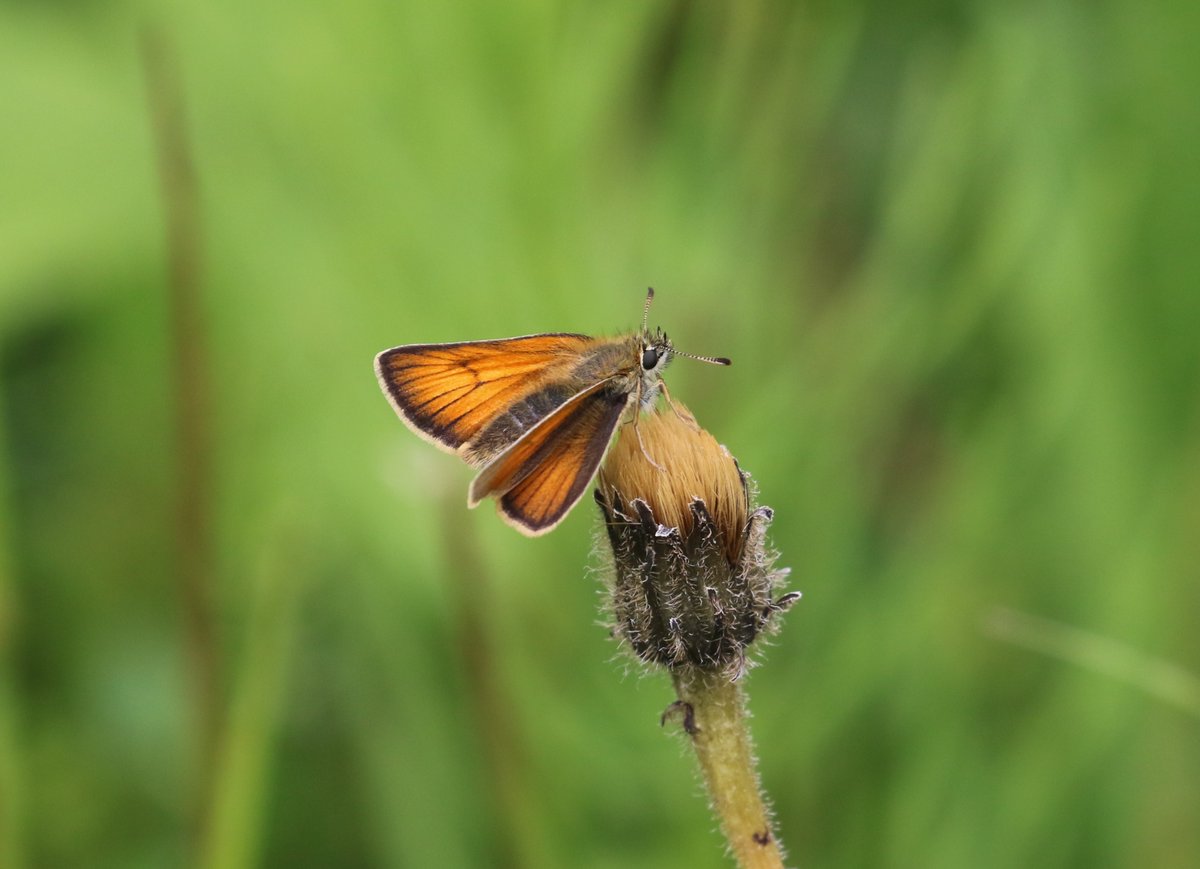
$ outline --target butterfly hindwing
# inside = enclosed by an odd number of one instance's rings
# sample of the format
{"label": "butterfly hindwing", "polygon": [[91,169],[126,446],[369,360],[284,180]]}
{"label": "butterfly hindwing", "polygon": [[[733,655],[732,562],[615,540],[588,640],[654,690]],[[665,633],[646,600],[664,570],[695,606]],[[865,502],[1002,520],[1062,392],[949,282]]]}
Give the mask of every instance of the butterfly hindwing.
{"label": "butterfly hindwing", "polygon": [[473,505],[488,495],[499,496],[498,509],[506,520],[528,534],[541,534],[553,528],[579,500],[599,465],[630,398],[628,394],[611,388],[610,382],[604,381],[580,392],[518,440],[483,470],[472,484],[469,502]]}

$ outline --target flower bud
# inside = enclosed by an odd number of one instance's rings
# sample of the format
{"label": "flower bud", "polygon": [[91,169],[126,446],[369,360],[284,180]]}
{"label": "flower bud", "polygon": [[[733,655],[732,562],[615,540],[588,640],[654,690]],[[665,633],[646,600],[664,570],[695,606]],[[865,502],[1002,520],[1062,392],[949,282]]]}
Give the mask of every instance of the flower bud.
{"label": "flower bud", "polygon": [[767,507],[752,509],[748,480],[730,454],[707,432],[682,417],[685,411],[643,414],[636,426],[624,425],[599,474],[596,498],[602,512],[613,554],[612,605],[615,635],[624,640],[642,660],[675,669],[690,667],[723,671],[736,678],[747,668],[747,649],[762,632],[776,628],[775,614],[786,609],[800,597],[799,592],[773,597],[788,571],[774,569],[776,554],[766,547],[765,533],[774,513]]}

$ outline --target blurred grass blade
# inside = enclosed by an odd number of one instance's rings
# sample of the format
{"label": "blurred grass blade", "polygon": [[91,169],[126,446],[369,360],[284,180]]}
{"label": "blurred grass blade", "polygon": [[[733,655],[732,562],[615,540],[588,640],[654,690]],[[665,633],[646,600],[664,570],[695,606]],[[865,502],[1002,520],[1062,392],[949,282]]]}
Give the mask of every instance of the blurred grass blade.
{"label": "blurred grass blade", "polygon": [[16,633],[18,629],[18,606],[10,535],[12,527],[11,492],[8,471],[9,455],[6,436],[4,410],[4,384],[0,379],[0,866],[17,869],[25,866],[24,849],[22,758],[19,730],[20,714],[14,658]]}
{"label": "blurred grass blade", "polygon": [[202,846],[201,866],[222,869],[256,866],[265,830],[263,808],[268,787],[270,763],[284,698],[303,582],[303,534],[276,533],[264,553],[254,583],[254,596],[247,624],[241,661],[213,776],[212,803],[208,812],[209,823]]}
{"label": "blurred grass blade", "polygon": [[[199,808],[210,789],[208,775],[212,765],[220,722],[219,651],[216,646],[211,584],[211,487],[212,449],[204,320],[201,310],[201,260],[200,223],[196,177],[187,135],[179,74],[172,43],[160,28],[148,24],[141,31],[142,62],[155,141],[166,229],[172,377],[169,387],[173,401],[176,486],[175,497],[175,574],[185,621],[184,641],[190,681],[195,748],[192,769]],[[201,809],[193,821],[195,830],[202,829],[207,822]]]}
{"label": "blurred grass blade", "polygon": [[983,628],[989,636],[1065,661],[1134,686],[1151,696],[1182,709],[1200,719],[1200,679],[1179,666],[1143,653],[1117,641],[1053,621],[1006,608],[998,608],[987,619]]}

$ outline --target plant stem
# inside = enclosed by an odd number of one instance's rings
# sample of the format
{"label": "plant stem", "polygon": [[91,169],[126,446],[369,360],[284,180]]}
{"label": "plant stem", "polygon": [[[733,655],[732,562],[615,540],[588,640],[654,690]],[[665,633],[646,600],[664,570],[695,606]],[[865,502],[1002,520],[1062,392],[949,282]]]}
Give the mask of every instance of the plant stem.
{"label": "plant stem", "polygon": [[263,820],[270,808],[271,787],[276,745],[280,738],[300,618],[300,607],[313,551],[305,545],[314,535],[285,506],[276,522],[278,528],[263,547],[260,564],[248,582],[251,598],[244,647],[211,774],[212,797],[195,864],[200,869],[248,869],[262,864],[268,829]]}
{"label": "plant stem", "polygon": [[494,635],[495,622],[487,598],[492,581],[476,539],[463,529],[457,515],[462,510],[460,493],[447,491],[441,501],[447,512],[445,550],[455,623],[475,730],[483,749],[486,777],[485,786],[497,821],[495,851],[489,864],[508,869],[519,867],[526,869],[559,865],[546,850],[548,838],[538,823],[539,813],[531,798],[536,791],[528,780],[526,753],[516,716],[503,688],[503,676],[497,664],[499,646]]}
{"label": "plant stem", "polygon": [[142,29],[141,50],[163,201],[169,274],[168,284],[171,338],[177,484],[175,503],[176,575],[184,622],[185,655],[190,679],[194,744],[191,761],[195,800],[193,830],[196,842],[207,823],[206,808],[211,792],[213,763],[217,755],[222,713],[216,616],[211,587],[211,492],[212,440],[208,386],[206,333],[202,310],[199,196],[193,161],[185,129],[182,90],[173,47],[164,31],[149,23]]}
{"label": "plant stem", "polygon": [[25,805],[23,800],[24,770],[22,751],[22,712],[18,690],[17,646],[21,603],[19,599],[15,573],[15,559],[12,553],[12,530],[15,513],[12,507],[4,410],[4,384],[0,380],[0,866],[18,869],[26,865]]}
{"label": "plant stem", "polygon": [[784,869],[781,846],[774,832],[757,775],[756,762],[746,720],[745,697],[739,682],[732,681],[722,671],[682,668],[673,672],[673,679],[684,717],[684,726],[692,741],[711,802],[738,866],[742,869]]}

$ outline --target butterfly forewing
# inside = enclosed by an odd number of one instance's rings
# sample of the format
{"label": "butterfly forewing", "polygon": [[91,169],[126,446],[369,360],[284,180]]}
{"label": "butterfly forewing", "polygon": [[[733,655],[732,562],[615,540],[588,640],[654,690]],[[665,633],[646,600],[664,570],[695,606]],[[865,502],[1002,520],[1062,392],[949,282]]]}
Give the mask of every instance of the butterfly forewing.
{"label": "butterfly forewing", "polygon": [[571,367],[591,340],[583,334],[555,333],[508,339],[435,345],[407,345],[384,351],[376,358],[376,371],[381,384],[399,415],[417,432],[451,452],[459,451],[513,404],[542,389],[548,379]]}
{"label": "butterfly forewing", "polygon": [[526,533],[539,534],[552,529],[579,500],[600,463],[630,398],[628,394],[611,389],[609,383],[601,382],[579,393],[519,440],[480,473],[471,487],[470,500],[472,504],[489,495],[499,495],[498,508],[503,516]]}

